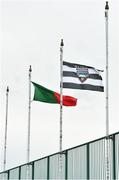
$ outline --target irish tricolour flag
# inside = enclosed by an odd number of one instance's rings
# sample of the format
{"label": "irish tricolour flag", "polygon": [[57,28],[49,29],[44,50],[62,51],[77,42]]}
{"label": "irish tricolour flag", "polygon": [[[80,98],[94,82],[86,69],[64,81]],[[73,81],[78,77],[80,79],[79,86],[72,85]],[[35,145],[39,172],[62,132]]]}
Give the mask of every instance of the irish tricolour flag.
{"label": "irish tricolour flag", "polygon": [[[36,82],[32,82],[34,86],[35,90],[34,88],[34,95],[33,100],[35,101],[39,101],[47,103],[60,104],[60,94],[54,91],[48,89],[40,85],[35,83]],[[63,105],[66,106],[76,106],[77,102],[77,99],[73,97],[69,96],[64,96],[63,94]]]}
{"label": "irish tricolour flag", "polygon": [[104,87],[102,83],[101,71],[102,72],[104,71],[100,70],[99,70],[93,67],[84,65],[71,63],[63,61],[63,88],[79,89],[86,90],[98,91],[102,92],[104,91]]}

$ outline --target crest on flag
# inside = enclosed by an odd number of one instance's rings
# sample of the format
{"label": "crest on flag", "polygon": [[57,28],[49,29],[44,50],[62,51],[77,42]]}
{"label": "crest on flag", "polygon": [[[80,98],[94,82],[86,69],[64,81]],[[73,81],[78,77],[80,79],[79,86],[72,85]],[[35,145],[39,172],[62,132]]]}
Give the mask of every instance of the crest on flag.
{"label": "crest on flag", "polygon": [[83,67],[82,65],[82,67],[76,66],[76,72],[80,81],[83,83],[85,81],[86,81],[89,76],[88,68],[87,67]]}

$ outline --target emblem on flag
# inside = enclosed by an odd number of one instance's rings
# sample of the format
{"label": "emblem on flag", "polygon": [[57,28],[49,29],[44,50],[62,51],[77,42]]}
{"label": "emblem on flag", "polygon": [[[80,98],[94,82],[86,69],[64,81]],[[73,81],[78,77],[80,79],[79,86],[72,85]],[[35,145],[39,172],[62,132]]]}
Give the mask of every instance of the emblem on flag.
{"label": "emblem on flag", "polygon": [[83,83],[85,81],[86,81],[89,76],[88,68],[86,67],[82,67],[76,66],[76,72],[80,81]]}

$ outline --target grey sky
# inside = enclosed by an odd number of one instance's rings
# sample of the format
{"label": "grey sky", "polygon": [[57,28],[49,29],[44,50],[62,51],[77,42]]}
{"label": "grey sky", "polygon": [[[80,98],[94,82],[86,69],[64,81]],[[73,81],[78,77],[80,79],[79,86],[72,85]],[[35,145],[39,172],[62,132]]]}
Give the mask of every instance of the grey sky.
{"label": "grey sky", "polygon": [[[7,147],[7,169],[26,162],[27,129],[28,109],[28,73],[29,65],[32,65],[32,80],[52,90],[59,91],[60,69],[59,55],[60,55],[59,49],[60,41],[63,37],[64,41],[64,60],[66,61],[93,66],[99,69],[104,69],[103,77],[105,85],[105,22],[104,11],[105,1],[101,0],[65,0],[61,1],[57,0],[33,1],[0,1],[1,15],[0,13],[1,19],[0,34],[1,38],[0,59],[1,72],[0,77],[0,117],[0,170],[2,170],[4,137],[5,111],[5,103],[6,99],[5,94],[7,84],[10,88],[9,99],[8,138]],[[105,135],[105,93],[86,91],[65,89],[63,94],[71,95],[78,98],[78,106],[68,108],[64,106],[63,113],[63,149],[65,149],[91,140]],[[59,106],[37,102],[32,102],[31,119],[31,160],[37,159],[55,152],[59,151]],[[119,23],[118,19],[119,15],[119,0],[110,0],[109,3],[110,8],[109,13],[109,108],[110,134],[119,130],[118,110],[119,104],[119,83],[118,79],[119,75]],[[33,86],[32,88],[32,95],[33,93]]]}

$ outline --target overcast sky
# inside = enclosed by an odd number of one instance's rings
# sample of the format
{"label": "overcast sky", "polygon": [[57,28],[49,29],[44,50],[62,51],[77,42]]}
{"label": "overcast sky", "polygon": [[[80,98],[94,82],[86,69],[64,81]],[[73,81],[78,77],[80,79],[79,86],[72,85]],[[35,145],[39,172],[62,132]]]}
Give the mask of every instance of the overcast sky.
{"label": "overcast sky", "polygon": [[[6,88],[8,84],[10,89],[9,96],[8,126],[7,153],[7,168],[11,168],[27,162],[26,161],[27,135],[28,107],[28,73],[29,65],[32,65],[32,81],[40,84],[52,90],[59,92],[60,72],[60,40],[64,38],[64,60],[74,63],[83,64],[95,67],[95,68],[104,70],[103,77],[105,86],[105,31],[105,19],[104,14],[105,0],[99,0],[37,0],[25,1],[20,0],[8,1],[0,1],[0,15],[1,19],[0,28],[0,86],[0,168],[1,172],[3,168],[3,151],[4,139],[5,117]],[[105,93],[99,92],[65,89],[63,94],[71,95],[78,98],[78,103],[76,107],[63,107],[63,149],[65,149],[105,136]],[[31,117],[31,149],[30,160],[34,160],[59,151],[59,111],[60,113],[59,105],[55,105],[38,102],[32,102]],[[119,105],[119,27],[119,0],[110,0],[109,3],[110,8],[109,11],[109,132],[112,133],[119,131],[119,113],[118,109]],[[32,86],[32,95],[34,90]]]}

